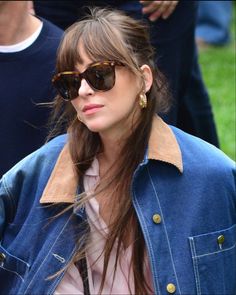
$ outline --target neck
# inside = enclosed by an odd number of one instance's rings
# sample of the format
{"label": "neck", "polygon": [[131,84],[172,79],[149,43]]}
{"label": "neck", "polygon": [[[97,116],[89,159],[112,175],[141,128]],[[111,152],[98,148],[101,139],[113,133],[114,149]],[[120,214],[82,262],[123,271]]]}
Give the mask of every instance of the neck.
{"label": "neck", "polygon": [[120,152],[121,146],[119,143],[119,141],[111,136],[112,137],[105,137],[100,135],[102,140],[103,146],[103,152],[100,156],[100,160],[103,162],[105,162],[108,167],[113,165],[116,161],[118,158]]}
{"label": "neck", "polygon": [[129,135],[130,135],[130,130],[132,130],[132,125],[128,119],[118,128],[115,128],[107,130],[104,131],[99,133],[103,146],[103,153],[101,154],[101,158],[102,158],[104,163],[106,163],[106,166],[110,167],[118,161],[119,159],[120,152],[124,143]]}
{"label": "neck", "polygon": [[38,28],[40,24],[40,20],[33,16],[29,12],[29,1],[3,1],[0,5],[0,45],[13,45],[23,41],[32,35]]}

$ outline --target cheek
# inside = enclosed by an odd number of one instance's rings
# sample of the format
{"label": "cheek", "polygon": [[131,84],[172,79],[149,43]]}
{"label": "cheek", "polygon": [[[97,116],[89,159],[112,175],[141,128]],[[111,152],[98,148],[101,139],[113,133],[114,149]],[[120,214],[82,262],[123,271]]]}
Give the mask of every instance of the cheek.
{"label": "cheek", "polygon": [[128,97],[132,101],[137,100],[138,95],[141,91],[141,82],[139,78],[129,71],[125,70],[123,72],[118,75],[117,74],[117,79],[116,83],[118,90],[123,97]]}

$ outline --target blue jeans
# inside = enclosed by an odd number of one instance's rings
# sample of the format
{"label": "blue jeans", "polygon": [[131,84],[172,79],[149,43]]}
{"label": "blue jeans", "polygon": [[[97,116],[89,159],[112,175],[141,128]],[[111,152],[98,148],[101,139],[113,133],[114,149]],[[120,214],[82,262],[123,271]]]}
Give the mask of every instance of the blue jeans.
{"label": "blue jeans", "polygon": [[232,16],[232,1],[199,1],[198,14],[196,30],[196,37],[202,39],[207,43],[215,45],[223,45],[227,44],[230,40],[230,23]]}

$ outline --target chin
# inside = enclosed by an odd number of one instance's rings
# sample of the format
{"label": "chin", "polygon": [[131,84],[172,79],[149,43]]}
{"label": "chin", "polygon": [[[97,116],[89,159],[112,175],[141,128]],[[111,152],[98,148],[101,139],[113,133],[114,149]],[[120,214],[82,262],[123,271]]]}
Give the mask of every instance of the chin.
{"label": "chin", "polygon": [[87,128],[92,132],[100,132],[104,130],[105,128],[102,126],[95,124],[97,125],[93,124],[86,124]]}
{"label": "chin", "polygon": [[109,129],[109,125],[110,125],[108,121],[104,118],[98,118],[100,119],[95,118],[97,119],[84,120],[83,119],[84,123],[91,132],[101,132],[107,129],[108,127]]}

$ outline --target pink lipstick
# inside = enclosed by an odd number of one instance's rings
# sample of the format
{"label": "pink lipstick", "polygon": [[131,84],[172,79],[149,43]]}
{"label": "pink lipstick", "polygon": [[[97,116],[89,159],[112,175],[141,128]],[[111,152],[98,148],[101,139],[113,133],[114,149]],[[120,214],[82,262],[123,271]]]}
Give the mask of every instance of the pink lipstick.
{"label": "pink lipstick", "polygon": [[85,105],[82,110],[83,113],[87,114],[91,114],[95,113],[101,109],[104,105],[98,104],[87,104],[89,105]]}

